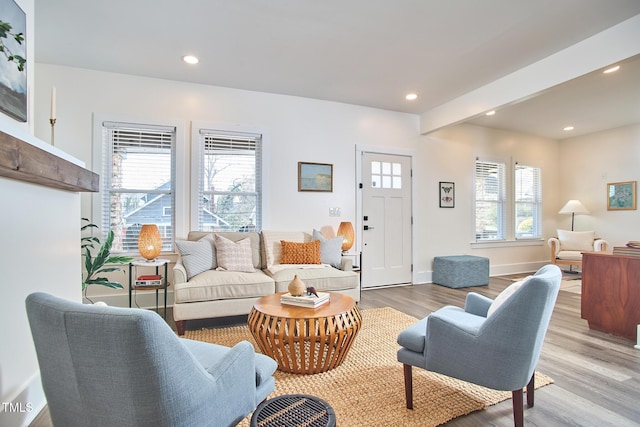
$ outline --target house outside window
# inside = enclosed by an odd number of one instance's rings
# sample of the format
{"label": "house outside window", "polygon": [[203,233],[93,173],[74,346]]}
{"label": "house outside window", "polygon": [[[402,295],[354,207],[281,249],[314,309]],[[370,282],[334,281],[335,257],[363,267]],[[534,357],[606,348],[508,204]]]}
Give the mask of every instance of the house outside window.
{"label": "house outside window", "polygon": [[258,134],[205,129],[199,129],[199,187],[197,209],[197,229],[201,231],[260,231],[262,224],[262,184],[261,179],[262,149],[262,136]]}
{"label": "house outside window", "polygon": [[541,169],[516,163],[515,166],[515,190],[514,194],[515,210],[515,239],[540,239],[542,234],[541,227],[542,203],[541,186]]}
{"label": "house outside window", "polygon": [[475,164],[475,241],[493,241],[505,239],[505,224],[506,220],[505,197],[505,163],[482,161],[478,159]]}
{"label": "house outside window", "polygon": [[157,224],[163,240],[163,250],[168,251],[173,249],[175,222],[175,171],[176,129],[171,127],[105,121],[102,123],[103,135],[102,212],[102,229],[105,234],[110,230],[114,230],[113,252],[137,252],[137,240],[142,224]]}

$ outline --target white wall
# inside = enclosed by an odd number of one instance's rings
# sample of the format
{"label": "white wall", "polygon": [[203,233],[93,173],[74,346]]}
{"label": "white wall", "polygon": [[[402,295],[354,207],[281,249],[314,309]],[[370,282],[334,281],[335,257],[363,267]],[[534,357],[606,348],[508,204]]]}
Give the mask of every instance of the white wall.
{"label": "white wall", "polygon": [[[36,103],[36,134],[45,138],[49,131],[47,123],[50,88],[55,85],[57,92],[56,146],[92,164],[92,118],[94,114],[114,114],[125,117],[185,123],[187,128],[191,121],[247,127],[263,131],[266,146],[265,229],[308,230],[329,226],[336,229],[341,220],[355,221],[356,208],[355,144],[410,149],[416,149],[419,139],[418,116],[332,102],[117,74],[44,64],[38,64]],[[330,163],[334,165],[334,191],[330,193],[301,193],[297,191],[297,165],[299,161]],[[97,212],[92,211],[92,202],[84,196],[82,206],[83,215],[97,221]],[[177,224],[177,238],[184,238],[191,227],[187,224]],[[90,295],[112,295],[124,292],[92,288]],[[341,207],[341,218],[329,217],[329,207]],[[178,150],[186,150],[188,159],[189,137]],[[94,165],[93,170],[101,174],[99,166]]]}
{"label": "white wall", "polygon": [[[87,70],[38,63],[36,117],[47,117],[50,88],[55,85],[58,95],[57,106],[56,145],[90,164],[92,159],[92,116],[97,113],[187,123],[192,121],[244,126],[264,131],[266,144],[265,229],[308,230],[329,226],[335,229],[341,220],[356,221],[355,144],[371,147],[386,147],[391,150],[408,150],[416,153],[414,177],[416,192],[414,212],[416,216],[414,278],[416,282],[430,282],[432,260],[435,255],[470,253],[491,257],[492,272],[530,271],[549,258],[544,245],[494,249],[472,248],[472,189],[475,155],[487,153],[516,157],[523,162],[534,161],[544,168],[544,184],[551,189],[545,196],[553,206],[557,177],[557,142],[506,132],[462,125],[427,136],[419,135],[418,116],[332,102]],[[334,191],[330,193],[298,193],[297,188],[297,161],[308,161],[334,164]],[[442,209],[438,207],[438,181],[456,181],[456,209]],[[83,215],[97,220],[90,201],[85,199],[82,206]],[[91,288],[92,295],[124,295],[123,291]],[[36,124],[36,134],[46,136],[48,128],[44,119]],[[188,223],[177,225],[177,237],[184,237],[190,227]],[[341,207],[341,218],[329,217],[329,207]],[[555,226],[545,228],[550,236]],[[188,138],[181,150],[188,150]],[[94,165],[93,170],[100,173],[100,168]],[[119,304],[126,303],[121,297]]]}
{"label": "white wall", "polygon": [[[543,206],[543,238],[551,237],[554,233],[556,216],[554,211],[558,196],[557,186],[559,161],[557,141],[506,131],[462,124],[435,132],[422,138],[420,150],[422,162],[414,174],[424,192],[418,196],[419,210],[425,213],[416,219],[419,243],[425,247],[419,254],[417,264],[421,269],[423,281],[430,281],[433,256],[457,254],[484,256],[490,258],[491,274],[504,274],[534,270],[550,259],[545,241],[521,243],[512,242],[504,245],[472,244],[474,234],[473,211],[475,157],[500,159],[508,164],[517,161],[523,164],[542,167]],[[455,209],[439,208],[438,199],[438,181],[451,181],[455,183]]]}
{"label": "white wall", "polygon": [[[560,175],[561,189],[562,196],[557,206],[558,211],[568,199],[579,199],[591,213],[575,217],[575,230],[595,230],[600,237],[608,241],[611,246],[621,246],[632,240],[640,240],[640,210],[607,211],[607,183],[635,181],[640,185],[640,124],[620,128],[565,140],[560,145],[560,156],[562,160]],[[558,215],[559,227],[571,229],[570,215]]]}
{"label": "white wall", "polygon": [[4,326],[0,331],[0,385],[3,402],[21,404],[23,409],[32,408],[25,412],[12,410],[0,414],[0,425],[7,426],[25,425],[44,407],[44,398],[39,381],[38,367],[25,309],[25,299],[31,292],[42,291],[72,300],[80,301],[80,235],[79,226],[80,198],[79,194],[12,180],[0,178],[0,214],[0,224],[4,224],[0,243],[0,268],[2,272],[0,322]]}
{"label": "white wall", "polygon": [[[39,371],[25,309],[25,299],[28,294],[37,291],[43,291],[73,300],[80,300],[80,223],[80,197],[78,193],[56,190],[37,185],[0,177],[0,222],[3,226],[0,242],[0,270],[2,274],[0,284],[0,324],[4,325],[0,333],[0,422],[2,426],[27,426],[46,403],[40,383]],[[78,161],[30,135],[34,125],[35,64],[33,59],[34,45],[33,40],[34,0],[17,0],[19,5],[27,15],[27,42],[28,122],[22,123],[0,113],[0,130],[17,137],[75,163]]]}

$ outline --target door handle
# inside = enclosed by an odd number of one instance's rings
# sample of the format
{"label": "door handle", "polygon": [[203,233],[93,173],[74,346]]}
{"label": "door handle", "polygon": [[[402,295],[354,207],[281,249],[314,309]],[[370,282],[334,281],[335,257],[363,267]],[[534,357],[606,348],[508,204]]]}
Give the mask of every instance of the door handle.
{"label": "door handle", "polygon": [[367,230],[372,230],[375,228],[367,225],[364,225],[363,229],[366,231]]}

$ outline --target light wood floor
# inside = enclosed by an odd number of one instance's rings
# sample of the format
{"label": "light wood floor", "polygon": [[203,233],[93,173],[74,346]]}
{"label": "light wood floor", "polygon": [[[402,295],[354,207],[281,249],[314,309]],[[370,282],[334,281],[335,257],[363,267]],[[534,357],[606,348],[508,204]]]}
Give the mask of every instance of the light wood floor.
{"label": "light wood floor", "polygon": [[[538,366],[538,370],[552,377],[556,383],[537,390],[534,408],[525,408],[525,426],[596,426],[640,426],[640,351],[633,348],[634,342],[599,332],[589,330],[586,322],[580,318],[580,294],[561,290],[557,302]],[[493,277],[489,286],[460,289],[453,289],[431,284],[363,291],[360,308],[392,307],[420,319],[446,304],[463,306],[466,294],[471,290],[493,298],[513,281],[507,277]],[[446,426],[488,426],[505,427],[513,425],[511,399],[489,408],[451,421]],[[44,411],[30,426],[37,427],[51,427],[51,420]],[[191,322],[187,328],[206,326],[208,324]],[[389,384],[397,389],[398,393],[403,393],[403,384]],[[234,318],[230,322],[243,320]],[[377,425],[373,419],[371,426]]]}

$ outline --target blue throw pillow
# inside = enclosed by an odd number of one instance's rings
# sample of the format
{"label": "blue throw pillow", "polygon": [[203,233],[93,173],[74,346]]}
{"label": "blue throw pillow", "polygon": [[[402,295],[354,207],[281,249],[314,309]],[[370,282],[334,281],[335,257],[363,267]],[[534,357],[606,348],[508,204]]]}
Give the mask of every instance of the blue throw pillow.
{"label": "blue throw pillow", "polygon": [[322,233],[314,229],[311,239],[320,241],[321,262],[324,264],[328,264],[336,268],[340,269],[342,260],[342,251],[341,251],[343,240],[342,236],[338,236],[334,238],[328,239],[323,236]]}

